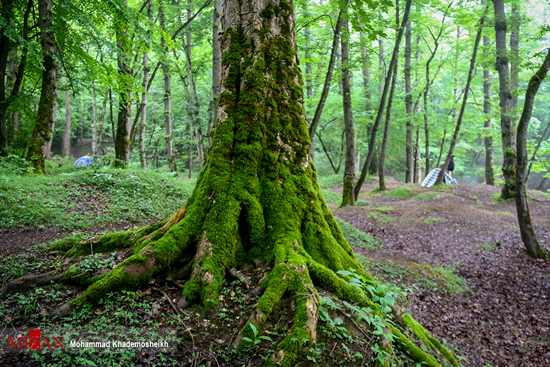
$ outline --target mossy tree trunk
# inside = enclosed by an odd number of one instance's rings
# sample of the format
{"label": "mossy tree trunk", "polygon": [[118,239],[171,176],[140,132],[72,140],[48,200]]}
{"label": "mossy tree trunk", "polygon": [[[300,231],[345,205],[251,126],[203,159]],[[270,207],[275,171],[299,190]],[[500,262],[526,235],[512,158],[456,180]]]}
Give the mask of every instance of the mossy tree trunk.
{"label": "mossy tree trunk", "polygon": [[532,113],[535,96],[550,67],[550,50],[548,50],[545,60],[539,69],[530,80],[527,88],[523,110],[518,126],[517,135],[517,173],[515,185],[515,199],[521,236],[528,254],[534,258],[546,258],[547,254],[538,243],[531,219],[528,204],[526,191],[528,172],[527,165],[528,161],[527,146],[527,138],[528,128]]}
{"label": "mossy tree trunk", "polygon": [[45,166],[44,145],[51,139],[55,101],[56,97],[57,67],[54,56],[56,48],[55,34],[53,28],[52,4],[51,0],[40,0],[38,3],[39,16],[38,23],[40,30],[40,35],[43,58],[42,64],[43,70],[42,75],[41,94],[31,140],[29,146],[27,153],[27,159],[30,163],[36,174],[45,174]]}
{"label": "mossy tree trunk", "polygon": [[[355,180],[355,152],[356,148],[355,141],[355,133],[351,97],[350,67],[349,50],[349,39],[350,35],[347,17],[346,19],[345,14],[342,23],[341,52],[342,56],[342,91],[344,119],[345,149],[345,162],[343,180],[343,193],[341,206],[354,205],[355,201],[355,196],[353,191]],[[349,1],[346,1],[345,6],[348,7]]]}
{"label": "mossy tree trunk", "polygon": [[[93,244],[94,252],[107,252],[119,247],[132,248],[133,254],[107,274],[88,280],[89,288],[59,311],[65,313],[86,304],[97,302],[101,297],[114,290],[134,288],[167,271],[189,270],[190,278],[185,284],[183,294],[187,302],[200,304],[208,309],[215,308],[219,301],[221,286],[227,270],[241,263],[264,262],[269,273],[262,282],[263,292],[252,315],[236,339],[241,341],[252,323],[259,330],[285,293],[290,295],[296,304],[293,328],[276,347],[275,353],[266,361],[266,365],[294,366],[306,346],[316,341],[319,301],[316,286],[322,287],[342,299],[371,309],[374,314],[384,318],[381,308],[359,289],[349,285],[346,277],[335,273],[340,270],[354,269],[368,281],[375,284],[373,278],[364,272],[327,206],[317,183],[315,166],[310,162],[310,145],[303,101],[303,83],[297,57],[293,4],[284,0],[264,2],[223,2],[221,20],[223,32],[221,92],[218,102],[218,118],[213,134],[213,146],[193,192],[185,205],[167,222],[134,231],[108,235],[75,245],[66,256],[85,255]],[[394,307],[395,324],[412,333],[454,366],[458,365],[452,354],[411,317]],[[440,365],[435,359],[416,346],[392,323],[385,321],[385,332],[395,335],[392,343],[416,362],[432,366]],[[390,342],[382,336],[382,348]]]}
{"label": "mossy tree trunk", "polygon": [[130,48],[129,31],[127,23],[126,11],[128,6],[128,0],[117,0],[121,9],[114,20],[117,45],[119,107],[116,130],[115,145],[115,158],[114,167],[124,167],[129,164],[130,150],[130,132],[132,123],[131,118],[132,84],[133,79],[129,57]]}
{"label": "mossy tree trunk", "polygon": [[503,164],[502,169],[505,181],[501,193],[501,199],[510,199],[514,197],[514,193],[516,168],[516,143],[514,125],[511,112],[513,100],[512,94],[510,88],[510,80],[507,50],[506,43],[507,25],[504,6],[504,0],[493,0],[495,19],[496,66],[499,76],[499,89],[500,111],[501,131],[503,155]]}
{"label": "mossy tree trunk", "polygon": [[[493,163],[494,163],[493,154],[493,139],[491,133],[492,126],[491,113],[491,73],[489,65],[485,65],[483,73],[483,81],[484,79],[483,87],[484,99],[483,106],[485,117],[484,126],[486,130],[484,139],[485,149],[485,176],[487,185],[495,185]],[[490,44],[490,40],[488,36],[483,36],[484,53],[489,52]],[[489,59],[487,56],[485,59]]]}

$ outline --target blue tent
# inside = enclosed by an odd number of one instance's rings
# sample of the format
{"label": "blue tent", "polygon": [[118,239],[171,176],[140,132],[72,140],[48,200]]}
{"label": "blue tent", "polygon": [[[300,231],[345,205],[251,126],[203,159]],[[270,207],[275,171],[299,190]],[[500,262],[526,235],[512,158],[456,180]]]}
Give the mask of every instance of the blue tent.
{"label": "blue tent", "polygon": [[[437,179],[438,175],[440,171],[440,168],[434,168],[426,177],[420,186],[429,188],[434,184]],[[449,183],[453,184],[457,184],[457,180],[453,178],[452,178],[446,171],[444,180],[446,184]]]}
{"label": "blue tent", "polygon": [[89,167],[93,162],[93,158],[87,156],[83,156],[76,161],[74,165],[76,167]]}

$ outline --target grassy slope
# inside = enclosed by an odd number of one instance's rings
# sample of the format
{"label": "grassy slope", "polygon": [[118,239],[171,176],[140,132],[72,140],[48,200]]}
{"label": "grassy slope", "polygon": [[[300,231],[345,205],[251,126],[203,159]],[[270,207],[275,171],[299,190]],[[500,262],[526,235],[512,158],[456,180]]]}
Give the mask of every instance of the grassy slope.
{"label": "grassy slope", "polygon": [[195,183],[187,183],[172,175],[153,170],[122,170],[100,169],[97,173],[90,169],[58,168],[50,167],[49,176],[29,176],[22,174],[5,162],[0,168],[0,228],[27,227],[51,227],[71,229],[83,229],[95,226],[119,222],[136,222],[153,219],[160,220],[172,214],[184,204]]}

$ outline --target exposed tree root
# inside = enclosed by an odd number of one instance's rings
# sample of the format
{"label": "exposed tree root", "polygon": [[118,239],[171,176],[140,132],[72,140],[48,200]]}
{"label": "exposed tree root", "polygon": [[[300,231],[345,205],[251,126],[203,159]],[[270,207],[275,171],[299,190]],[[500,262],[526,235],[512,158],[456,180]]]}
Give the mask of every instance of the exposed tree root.
{"label": "exposed tree root", "polygon": [[58,281],[63,279],[63,274],[58,274],[53,271],[51,272],[34,275],[27,275],[14,280],[7,284],[0,290],[0,294],[12,292],[19,292],[27,289],[34,285],[35,286],[41,286],[49,284],[53,281]]}

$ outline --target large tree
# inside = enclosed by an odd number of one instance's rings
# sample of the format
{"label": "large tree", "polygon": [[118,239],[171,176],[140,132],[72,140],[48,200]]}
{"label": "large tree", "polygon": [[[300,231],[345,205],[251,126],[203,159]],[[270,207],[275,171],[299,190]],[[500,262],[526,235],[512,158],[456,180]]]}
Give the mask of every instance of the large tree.
{"label": "large tree", "polygon": [[34,127],[32,136],[27,153],[27,159],[30,163],[36,174],[45,174],[45,154],[44,149],[45,143],[51,140],[54,112],[55,99],[57,98],[56,88],[57,78],[57,64],[54,57],[56,46],[55,35],[53,29],[52,5],[51,0],[42,0],[38,2],[39,18],[38,23],[40,30],[40,35],[43,58],[42,86],[40,99]]}
{"label": "large tree", "polygon": [[[353,268],[371,284],[377,284],[362,268],[323,199],[309,154],[310,144],[303,102],[303,84],[297,57],[293,4],[283,0],[260,2],[224,1],[221,12],[222,38],[222,58],[221,91],[211,153],[186,204],[167,222],[128,232],[108,235],[78,243],[68,251],[67,257],[86,254],[93,248],[94,253],[110,251],[125,246],[130,256],[107,274],[93,278],[80,277],[80,282],[89,286],[83,293],[59,310],[63,314],[87,304],[95,303],[112,290],[135,288],[157,275],[179,269],[189,269],[190,279],[185,283],[183,294],[187,302],[201,304],[210,310],[219,303],[221,286],[227,270],[239,263],[263,262],[270,272],[263,282],[263,292],[252,315],[243,330],[250,330],[253,323],[258,331],[286,292],[296,304],[293,327],[267,361],[267,365],[294,366],[305,346],[316,341],[319,306],[318,285],[347,301],[370,309],[370,313],[383,322],[381,347],[390,354],[393,345],[419,364],[440,366],[436,359],[415,345],[405,334],[412,333],[443,360],[447,360],[454,366],[459,366],[452,354],[409,315],[396,306],[391,311],[393,321],[386,319],[383,309],[372,301],[370,296],[348,283],[348,277],[336,272]],[[65,275],[65,279],[74,279],[75,270],[72,266]],[[59,243],[56,248],[68,249],[67,243]],[[376,297],[382,296],[382,290],[375,290]],[[389,358],[382,365],[389,366]]]}

